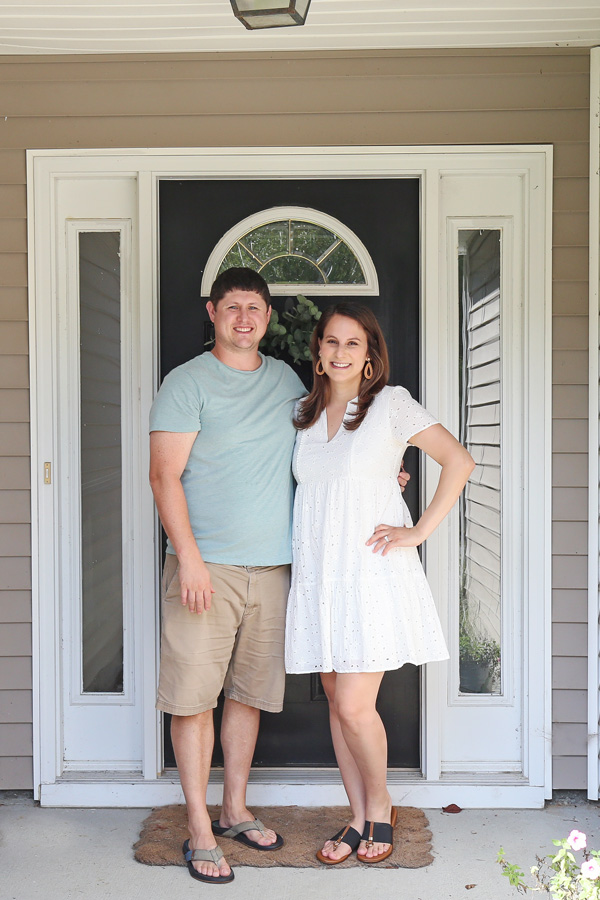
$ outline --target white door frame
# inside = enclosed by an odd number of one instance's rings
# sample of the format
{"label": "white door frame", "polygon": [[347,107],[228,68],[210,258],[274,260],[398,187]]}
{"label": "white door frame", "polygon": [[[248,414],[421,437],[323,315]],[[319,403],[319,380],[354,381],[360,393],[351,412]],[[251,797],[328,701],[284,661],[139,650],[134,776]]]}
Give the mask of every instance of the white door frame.
{"label": "white door frame", "polygon": [[600,551],[599,508],[600,445],[599,414],[599,323],[600,301],[600,46],[591,50],[590,65],[590,154],[589,267],[589,491],[588,520],[589,524],[588,557],[588,751],[587,770],[588,798],[597,801],[600,795],[599,725],[600,715],[600,670],[599,663],[600,637],[599,633],[600,585],[599,555]]}
{"label": "white door frame", "polygon": [[[524,671],[529,675],[522,695],[522,771],[471,772],[444,769],[443,709],[465,709],[465,700],[452,694],[454,681],[440,665],[431,666],[423,679],[423,774],[390,773],[394,800],[428,807],[454,802],[462,806],[540,807],[551,792],[550,624],[550,526],[551,380],[550,376],[551,204],[552,150],[547,146],[464,147],[220,148],[141,150],[28,151],[28,183],[32,463],[33,573],[34,689],[34,780],[36,797],[45,805],[146,806],[182,800],[180,784],[172,773],[162,777],[159,718],[154,708],[157,661],[157,605],[150,602],[156,591],[157,532],[149,487],[141,490],[139,516],[141,540],[137,634],[143,652],[143,757],[141,772],[81,778],[61,774],[58,734],[60,703],[55,685],[60,677],[56,624],[54,488],[43,483],[43,462],[55,460],[54,423],[55,385],[51,377],[54,295],[56,288],[56,197],[62,179],[117,176],[136,179],[138,194],[138,308],[140,366],[150,366],[153,374],[141,378],[138,410],[141,436],[157,381],[158,290],[157,271],[157,188],[160,178],[317,178],[420,177],[422,186],[422,318],[423,348],[422,399],[452,429],[457,422],[457,402],[449,396],[448,381],[438,361],[446,358],[448,319],[441,311],[445,296],[452,296],[447,221],[454,215],[449,198],[462,180],[515,176],[522,187],[525,260],[517,300],[524,396],[522,454],[525,499],[515,514],[526,550],[517,584],[526,601],[522,623]],[[249,802],[307,804],[345,802],[336,771],[254,771],[249,788]],[[428,576],[448,622],[448,572],[452,570],[450,547],[457,547],[457,518],[452,514],[428,543],[425,556]],[[427,496],[435,482],[435,464],[427,463],[424,482]],[[140,439],[139,454],[141,478],[147,470],[147,443]],[[208,792],[210,802],[218,799],[220,778],[216,772]],[[473,712],[483,705],[482,697],[474,697]]]}

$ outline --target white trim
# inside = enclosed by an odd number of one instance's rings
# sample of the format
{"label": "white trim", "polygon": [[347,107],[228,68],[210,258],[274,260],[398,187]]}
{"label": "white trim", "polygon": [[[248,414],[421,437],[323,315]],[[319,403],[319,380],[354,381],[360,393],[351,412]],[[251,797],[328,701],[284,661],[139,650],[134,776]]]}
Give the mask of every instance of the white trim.
{"label": "white trim", "polygon": [[[481,777],[489,782],[490,778],[489,773],[492,762],[484,760],[475,762],[453,762],[451,770],[444,768],[444,778],[450,777],[457,780],[459,776],[469,781],[475,777]],[[512,760],[506,760],[502,761],[493,761],[493,765],[498,767],[496,778],[501,780],[506,777],[516,777],[522,779],[522,765]]]}
{"label": "white trim", "polygon": [[588,590],[588,799],[599,800],[600,773],[599,768],[599,648],[599,539],[599,431],[598,427],[599,407],[599,328],[598,324],[600,293],[600,48],[591,49],[590,93],[590,154],[589,225],[589,474],[588,479],[589,489]]}
{"label": "white trim", "polygon": [[593,0],[538,2],[527,0],[517,6],[513,0],[497,0],[476,5],[445,0],[424,6],[416,0],[355,0],[351,3],[323,0],[312,4],[304,26],[247,31],[235,18],[229,3],[153,0],[111,0],[110,5],[84,0],[46,0],[32,4],[19,4],[12,0],[3,0],[0,52],[6,54],[117,54],[153,53],[158,54],[243,53],[251,56],[259,51],[271,54],[330,50],[371,52],[375,50],[436,48],[440,50],[518,47],[530,51],[532,47],[588,47],[597,44],[600,34]]}
{"label": "white trim", "polygon": [[[503,173],[522,176],[524,209],[531,208],[538,227],[544,203],[550,199],[551,147],[513,145],[496,147],[191,148],[155,150],[28,151],[32,326],[29,339],[33,376],[37,357],[55,326],[51,319],[50,304],[44,305],[36,285],[54,273],[55,260],[48,257],[47,235],[52,232],[55,182],[61,178],[85,179],[95,174],[137,178],[139,224],[138,280],[144,320],[152,323],[153,346],[140,347],[141,416],[147,413],[156,383],[157,287],[156,264],[157,188],[160,178],[342,178],[421,177],[423,197],[423,329],[429,336],[424,362],[423,398],[432,411],[448,408],[448,385],[437,359],[446,339],[438,297],[440,277],[439,253],[447,238],[439,230],[440,176],[483,177]],[[466,773],[449,772],[441,779],[441,709],[448,703],[440,665],[431,665],[423,678],[424,709],[422,733],[424,777],[414,776],[404,795],[412,802],[437,806],[443,801],[478,806],[537,806],[552,787],[545,735],[551,734],[549,612],[550,580],[549,377],[540,385],[539,369],[526,378],[527,404],[544,399],[534,411],[545,423],[528,445],[529,465],[536,491],[525,510],[524,526],[529,533],[529,573],[524,586],[530,593],[528,640],[536,643],[531,661],[530,708],[524,708],[523,739],[525,744],[524,777],[511,780],[500,773],[481,773],[465,785]],[[67,792],[78,806],[91,799],[77,780],[60,780],[57,764],[61,757],[56,731],[57,712],[52,673],[57,672],[59,658],[52,603],[43,603],[50,591],[41,581],[44,564],[52,561],[52,550],[46,546],[34,571],[34,647],[39,648],[39,664],[35,663],[35,748],[36,793],[47,803]],[[156,671],[156,613],[150,602],[157,563],[152,536],[154,518],[149,490],[145,491],[136,521],[145,534],[136,564],[144,612],[141,629],[144,696],[142,777],[116,776],[101,782],[104,799],[113,803],[125,780],[144,806],[154,802],[155,791],[167,781],[155,779],[160,767],[158,718],[153,708]],[[46,449],[53,433],[52,408],[38,408],[38,387],[32,383],[32,419],[35,441],[32,451],[32,481],[38,480],[42,462],[56,457]],[[446,522],[427,546],[426,564],[437,593],[447,584],[451,525]],[[252,781],[250,802],[287,802],[279,782]],[[545,301],[549,295],[549,252],[545,261],[535,261],[527,275],[527,297],[541,297],[531,287],[542,282]],[[541,334],[526,328],[525,345],[531,340],[547,374],[549,354],[549,306]],[[50,493],[41,491],[39,481],[31,496],[41,505],[33,508],[33,522],[52,511]],[[142,460],[147,452],[142,418],[135,437]],[[295,802],[309,803],[314,792],[299,788]],[[551,204],[545,211],[544,245],[548,248]],[[331,802],[341,802],[338,784],[331,786]],[[539,640],[539,618],[546,620],[543,640]],[[527,237],[532,227],[527,219],[523,226]],[[539,325],[539,308],[533,321]],[[424,487],[429,496],[432,481]]]}
{"label": "white trim", "polygon": [[[441,231],[440,216],[439,165],[426,166],[421,175],[421,246],[422,262],[420,275],[421,315],[420,339],[422,364],[421,379],[421,401],[425,407],[434,409],[439,395],[440,386],[424,379],[423,364],[429,354],[434,359],[439,359],[441,345],[441,329],[436,326],[436,315],[430,315],[430,305],[426,298],[434,298],[438,295],[441,263],[440,245]],[[440,665],[422,667],[422,746],[421,760],[423,775],[426,779],[436,781],[442,776],[442,735],[441,704],[438,698],[443,697],[445,682]],[[428,572],[430,555],[436,554],[440,571],[448,571],[448,543],[443,541],[432,544],[428,541],[422,548],[422,559],[424,567]],[[423,477],[421,483],[420,505],[423,509],[427,502],[427,478]],[[442,627],[448,625],[442,616]],[[446,626],[445,636],[447,643],[449,638]]]}
{"label": "white trim", "polygon": [[[502,161],[506,167],[507,154],[547,153],[552,147],[547,144],[494,144],[435,145],[377,146],[362,145],[315,147],[310,146],[254,147],[228,146],[224,147],[96,148],[63,148],[26,150],[27,157],[34,159],[50,158],[54,160],[51,172],[75,174],[96,171],[84,163],[85,159],[103,160],[102,171],[127,177],[138,172],[151,172],[161,178],[200,178],[217,181],[223,174],[240,179],[261,177],[312,178],[315,172],[321,177],[332,176],[342,179],[367,178],[420,176],[424,173],[423,157],[435,160],[426,167],[458,172],[468,171],[467,160],[478,160],[474,170],[485,173]],[[308,172],[306,161],[296,170],[292,169],[296,161],[303,161],[307,156],[312,158],[313,171]],[[363,168],[367,158],[374,159],[368,170]],[[352,167],[348,160],[356,160]]]}
{"label": "white trim", "polygon": [[[140,369],[150,370],[150,377],[140,377],[140,407],[142,414],[138,423],[138,451],[144,473],[149,471],[149,444],[146,426],[152,402],[159,385],[158,359],[159,333],[158,308],[159,284],[158,245],[155,224],[158,220],[157,184],[150,172],[141,170],[138,174],[138,205],[139,265],[138,280],[140,321],[145,319],[152,324],[151,329],[145,329],[143,339],[140,343]],[[137,532],[143,527],[149,539],[136,542],[138,573],[138,587],[141,597],[155,597],[156,585],[160,583],[159,557],[156,551],[160,538],[157,515],[151,491],[147,490],[142,497],[139,512],[139,518],[135,525]],[[142,702],[143,743],[142,748],[142,772],[145,779],[155,779],[162,771],[162,715],[156,710],[154,693],[143,689]],[[160,614],[159,603],[146,602],[140,612],[141,676],[145,685],[158,685]],[[142,247],[150,248],[145,265],[141,265]]]}
{"label": "white trim", "polygon": [[[454,803],[464,808],[524,809],[529,808],[543,808],[545,800],[543,787],[528,785],[508,774],[494,783],[482,782],[472,775],[466,783],[463,775],[458,780],[446,779],[434,782],[404,780],[388,781],[393,803],[435,809]],[[120,774],[118,780],[62,781],[42,786],[40,804],[45,807],[113,807],[144,808],[185,802],[179,780],[168,775],[164,779],[143,781]],[[286,780],[285,775],[281,779],[265,774],[270,780],[251,778],[248,786],[247,797],[249,805],[347,806],[347,797],[339,779],[324,778],[319,770],[305,775],[303,780]],[[222,781],[210,779],[206,798],[209,804],[220,804],[222,796]]]}
{"label": "white trim", "polygon": [[[37,397],[37,357],[33,351],[31,336],[37,332],[36,277],[37,261],[34,225],[35,220],[34,187],[34,161],[32,156],[27,155],[27,230],[28,252],[28,316],[30,340],[29,353],[30,414],[31,486],[31,510],[36,510],[39,516],[41,505],[42,480],[39,473],[41,454]],[[42,666],[39,613],[39,604],[36,600],[35,589],[40,581],[39,518],[31,517],[31,544],[32,600],[32,683],[34,688],[32,695],[33,749],[33,775],[34,799],[39,801],[39,787],[42,781],[41,764],[42,753],[40,739],[43,730],[41,724],[41,713],[42,707],[40,691],[35,689],[42,681]]]}
{"label": "white trim", "polygon": [[208,297],[213,283],[224,258],[237,242],[251,231],[263,225],[288,219],[320,225],[342,239],[353,252],[360,264],[365,278],[365,284],[317,284],[285,283],[269,284],[269,290],[272,296],[309,293],[315,296],[342,296],[354,294],[362,296],[379,296],[379,287],[377,273],[372,259],[365,245],[349,227],[336,218],[313,208],[290,206],[280,206],[263,210],[253,214],[238,222],[224,234],[212,250],[204,270],[201,285],[201,297]]}
{"label": "white trim", "polygon": [[[532,256],[526,246],[526,293],[530,298],[542,283],[543,287],[545,314],[542,324],[528,301],[524,305],[524,345],[527,349],[524,377],[527,388],[527,401],[535,414],[535,422],[530,429],[530,440],[526,450],[527,468],[526,475],[527,483],[542,500],[541,515],[547,527],[538,531],[535,521],[536,510],[528,509],[526,516],[526,539],[523,549],[527,567],[527,580],[523,582],[523,589],[540,597],[540,610],[529,604],[528,617],[524,621],[525,704],[524,713],[530,723],[524,737],[527,760],[532,757],[528,749],[538,734],[542,737],[545,754],[524,771],[531,783],[544,784],[546,800],[552,798],[552,740],[547,739],[552,733],[552,525],[552,225],[553,203],[553,148],[550,146],[546,162],[546,176],[544,182],[536,181],[533,172],[524,179],[524,189],[531,191],[533,197],[529,213],[531,220],[545,210],[543,241],[544,249],[541,259]],[[540,616],[543,623],[543,643],[546,648],[543,670],[536,666],[535,650],[540,634]],[[532,699],[538,691],[543,691],[544,702],[543,709],[532,709]],[[544,360],[543,374],[544,388],[540,399],[539,392],[540,372],[536,362],[539,357]],[[536,562],[544,560],[539,569]],[[526,230],[532,226],[527,221]]]}

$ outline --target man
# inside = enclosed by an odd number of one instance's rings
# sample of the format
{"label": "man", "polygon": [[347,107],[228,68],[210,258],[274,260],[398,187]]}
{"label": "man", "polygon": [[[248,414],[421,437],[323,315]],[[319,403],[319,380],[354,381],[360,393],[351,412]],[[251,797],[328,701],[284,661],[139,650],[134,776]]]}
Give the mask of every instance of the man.
{"label": "man", "polygon": [[[291,420],[295,401],[306,392],[298,377],[284,362],[260,355],[257,347],[267,328],[271,312],[269,289],[261,276],[249,269],[235,268],[222,273],[213,284],[207,309],[215,330],[215,347],[172,371],[163,382],[150,414],[150,480],[160,518],[169,539],[163,577],[161,665],[157,708],[172,715],[171,736],[187,806],[190,840],[183,848],[191,875],[199,880],[220,884],[233,879],[233,873],[217,845],[213,834],[231,836],[261,851],[279,849],[282,838],[253,818],[244,801],[258,730],[260,710],[281,711],[284,691],[283,636],[291,557],[291,515],[293,487],[290,465],[295,433]],[[224,755],[224,787],[221,817],[211,824],[205,803],[214,739],[212,711],[222,688],[226,696],[220,737]]]}

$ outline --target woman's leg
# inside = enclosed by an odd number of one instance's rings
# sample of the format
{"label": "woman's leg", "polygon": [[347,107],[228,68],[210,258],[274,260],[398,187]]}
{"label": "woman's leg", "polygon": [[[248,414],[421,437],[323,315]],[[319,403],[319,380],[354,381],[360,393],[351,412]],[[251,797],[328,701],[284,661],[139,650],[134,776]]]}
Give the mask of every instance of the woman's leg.
{"label": "woman's leg", "polygon": [[[337,676],[335,672],[321,674],[322,684],[328,700],[331,734],[336,758],[350,805],[352,814],[351,821],[347,823],[361,834],[363,830],[365,821],[366,796],[364,787],[360,773],[351,753],[345,742],[335,705],[335,696]],[[343,842],[336,848],[331,840],[326,840],[322,850],[322,855],[332,859],[338,859],[346,855],[351,848]]]}
{"label": "woman's leg", "polygon": [[[365,819],[369,821],[389,822],[392,803],[387,787],[387,740],[384,727],[375,705],[383,673],[336,674],[334,706],[345,745],[358,771],[364,792]],[[358,854],[370,857],[379,855],[388,849],[389,844],[377,843],[368,849],[362,844]]]}

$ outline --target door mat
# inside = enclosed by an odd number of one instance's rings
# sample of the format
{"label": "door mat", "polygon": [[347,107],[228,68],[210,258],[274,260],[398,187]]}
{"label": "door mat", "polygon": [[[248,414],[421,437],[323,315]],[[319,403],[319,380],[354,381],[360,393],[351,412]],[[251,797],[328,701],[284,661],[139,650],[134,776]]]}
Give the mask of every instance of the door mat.
{"label": "door mat", "polygon": [[[349,819],[348,807],[309,807],[286,806],[282,807],[252,807],[253,814],[284,837],[285,843],[281,850],[270,852],[255,851],[231,839],[219,837],[218,842],[231,866],[317,868],[333,869],[366,865],[356,860],[356,854],[337,866],[325,866],[317,860],[315,854],[327,838],[336,833]],[[154,809],[143,823],[140,838],[134,846],[136,860],[147,865],[185,865],[182,853],[182,844],[188,837],[186,807],[181,804]],[[398,807],[398,820],[394,833],[394,851],[385,861],[371,865],[384,868],[415,868],[427,866],[434,860],[431,851],[432,834],[428,829],[428,821],[422,810],[411,807]],[[220,811],[218,807],[208,807],[211,820],[217,819]]]}

